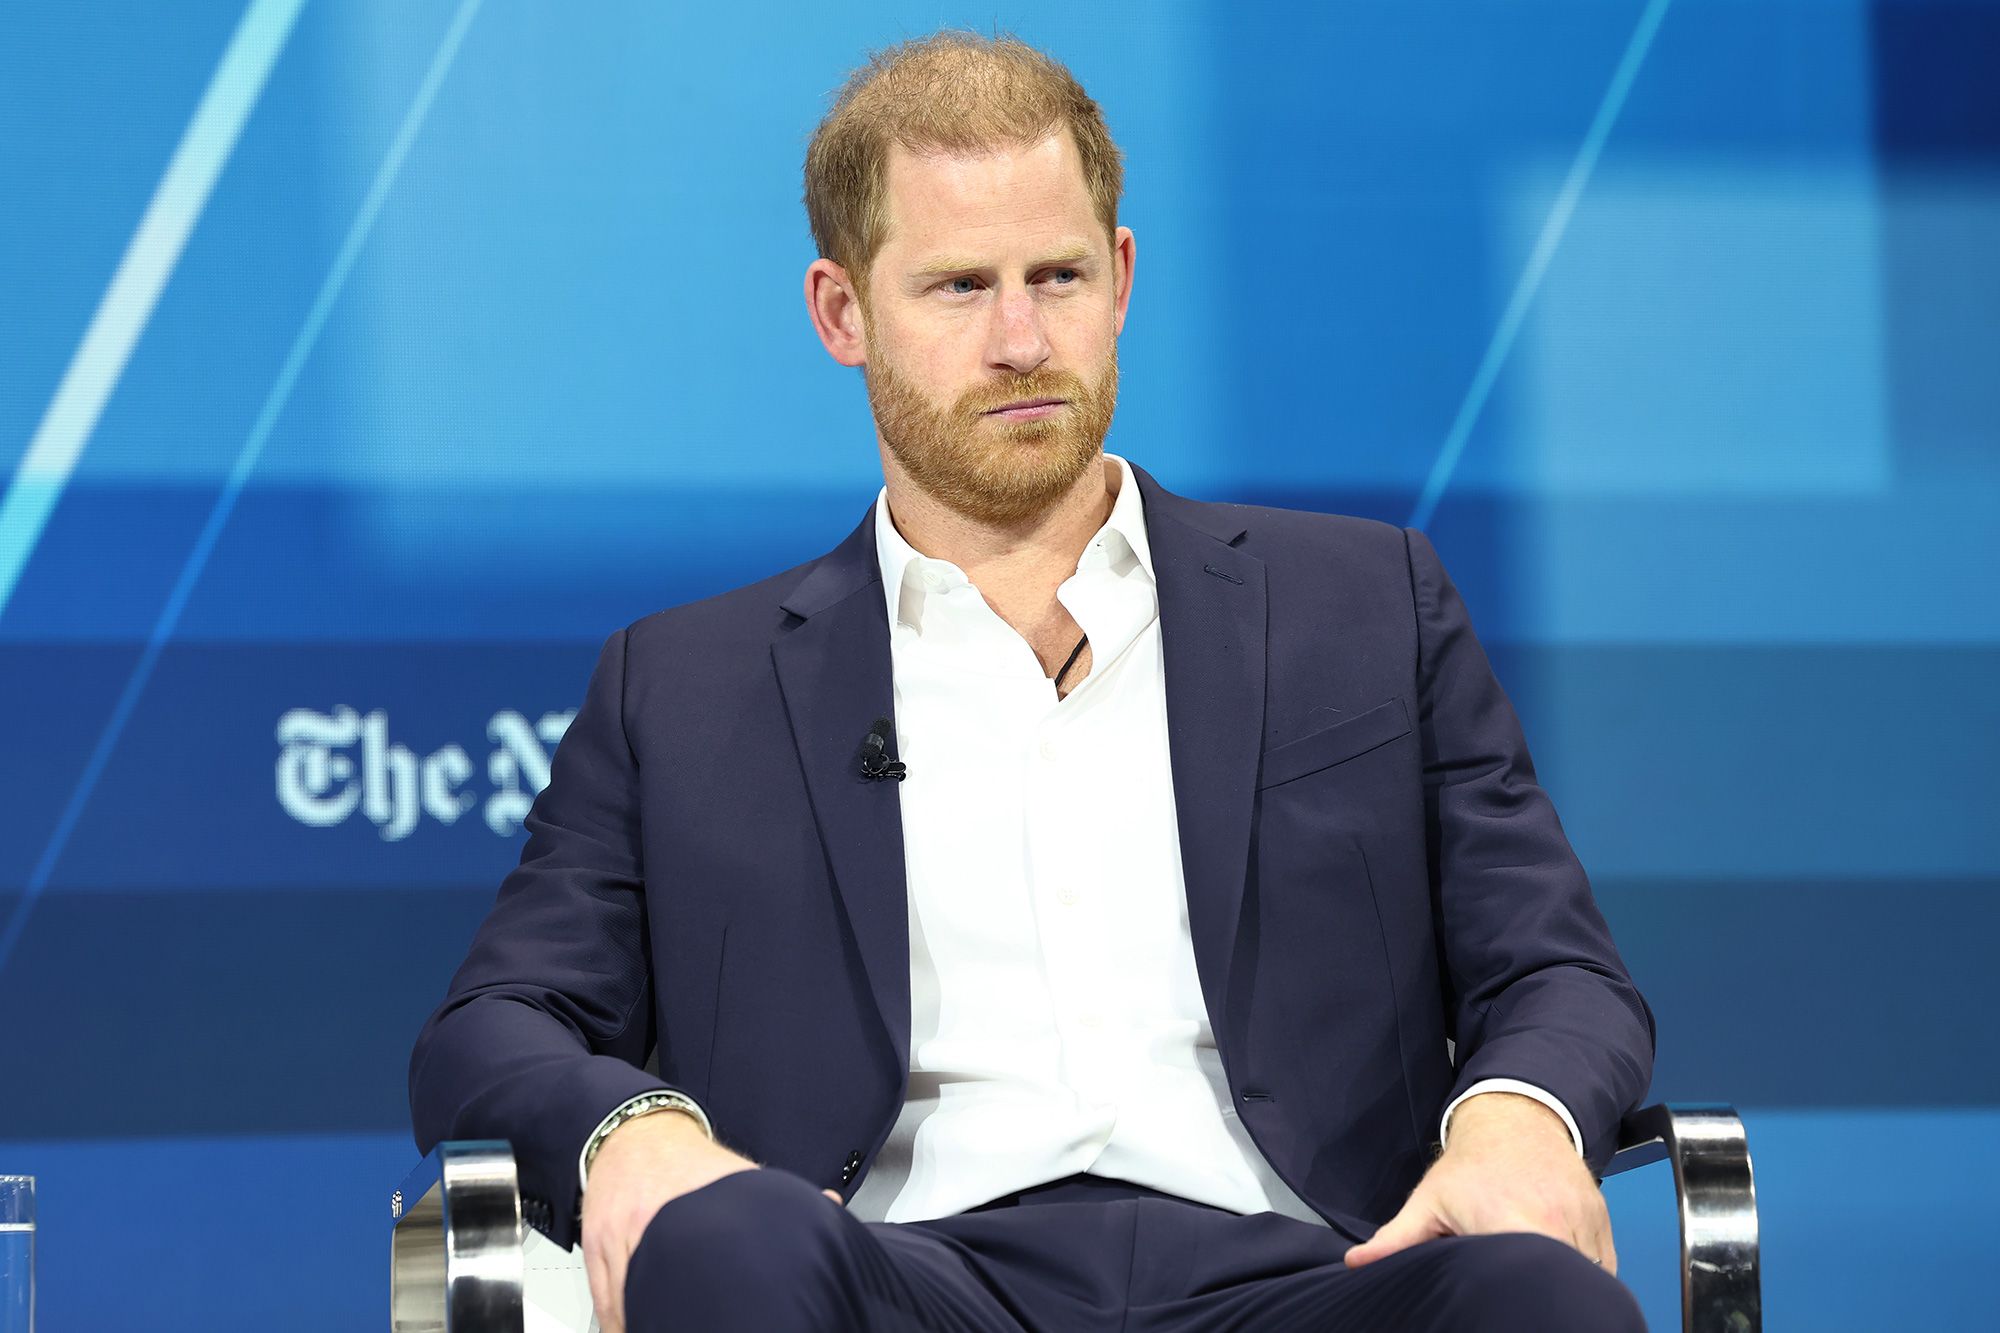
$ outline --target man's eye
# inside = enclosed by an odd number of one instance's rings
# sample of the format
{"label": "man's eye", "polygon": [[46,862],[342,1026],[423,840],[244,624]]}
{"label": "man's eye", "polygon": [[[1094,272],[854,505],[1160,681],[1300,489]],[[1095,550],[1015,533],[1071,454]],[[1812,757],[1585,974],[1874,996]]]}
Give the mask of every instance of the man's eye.
{"label": "man's eye", "polygon": [[[949,279],[945,285],[947,290],[957,294],[969,294],[976,286],[976,280],[965,276]],[[959,284],[965,284],[962,288]]]}
{"label": "man's eye", "polygon": [[1051,271],[1051,277],[1058,279],[1064,286],[1078,278],[1077,271],[1071,268],[1062,268]]}

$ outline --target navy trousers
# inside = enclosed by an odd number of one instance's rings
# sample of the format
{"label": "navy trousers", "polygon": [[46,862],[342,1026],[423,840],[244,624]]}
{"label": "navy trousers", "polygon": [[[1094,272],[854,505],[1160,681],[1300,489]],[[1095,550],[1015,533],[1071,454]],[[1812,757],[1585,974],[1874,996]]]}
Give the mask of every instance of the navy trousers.
{"label": "navy trousers", "polygon": [[1542,1237],[1520,1234],[1438,1239],[1353,1271],[1343,1265],[1348,1236],[1272,1213],[1242,1216],[1121,1182],[1074,1176],[949,1218],[901,1224],[863,1223],[789,1172],[762,1170],[731,1175],[666,1205],[649,1226],[632,1258],[626,1289],[628,1333],[824,1333],[870,1331],[1199,1333],[1378,1330],[1617,1333],[1645,1328],[1635,1300],[1623,1285],[1568,1247]]}

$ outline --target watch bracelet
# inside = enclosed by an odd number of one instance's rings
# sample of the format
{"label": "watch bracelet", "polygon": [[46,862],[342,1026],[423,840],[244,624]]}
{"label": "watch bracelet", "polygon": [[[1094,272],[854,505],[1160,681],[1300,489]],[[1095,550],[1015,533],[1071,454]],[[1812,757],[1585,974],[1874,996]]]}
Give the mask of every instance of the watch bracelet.
{"label": "watch bracelet", "polygon": [[580,1155],[579,1173],[580,1185],[587,1187],[588,1172],[597,1154],[612,1132],[633,1120],[664,1111],[677,1111],[686,1114],[696,1122],[711,1142],[717,1138],[708,1116],[694,1099],[678,1092],[661,1091],[642,1095],[631,1099],[613,1111],[594,1131]]}

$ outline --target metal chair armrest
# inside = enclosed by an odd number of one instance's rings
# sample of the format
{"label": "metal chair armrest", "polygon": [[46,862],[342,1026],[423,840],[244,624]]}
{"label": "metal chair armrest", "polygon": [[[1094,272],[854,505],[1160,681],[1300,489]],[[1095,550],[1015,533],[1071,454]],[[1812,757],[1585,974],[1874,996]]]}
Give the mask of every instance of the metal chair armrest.
{"label": "metal chair armrest", "polygon": [[520,1333],[523,1329],[524,1232],[516,1166],[510,1144],[503,1141],[442,1142],[414,1169],[392,1196],[391,1333]]}
{"label": "metal chair armrest", "polygon": [[1752,1165],[1742,1121],[1731,1106],[1702,1104],[1658,1105],[1640,1109],[1622,1121],[1617,1149],[1604,1174],[1608,1176],[1665,1159],[1673,1164],[1681,1236],[1683,1333],[1761,1333],[1761,1297],[1758,1220]]}

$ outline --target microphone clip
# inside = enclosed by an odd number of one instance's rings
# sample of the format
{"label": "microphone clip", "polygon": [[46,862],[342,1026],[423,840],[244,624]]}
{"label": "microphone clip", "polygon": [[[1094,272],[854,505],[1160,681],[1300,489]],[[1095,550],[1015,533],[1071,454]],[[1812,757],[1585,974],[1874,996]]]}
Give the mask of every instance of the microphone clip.
{"label": "microphone clip", "polygon": [[891,724],[887,718],[877,719],[862,743],[860,754],[860,774],[865,780],[874,781],[892,780],[901,781],[907,777],[907,764],[887,757],[887,747]]}

